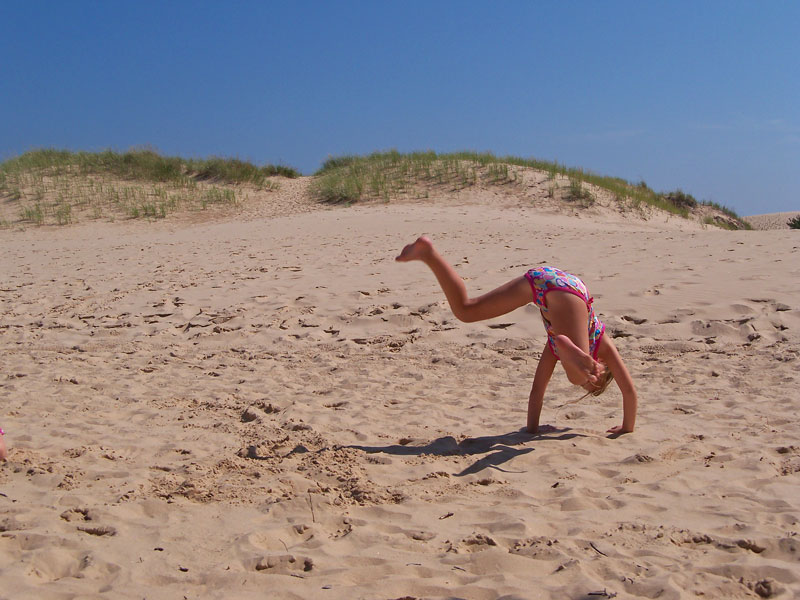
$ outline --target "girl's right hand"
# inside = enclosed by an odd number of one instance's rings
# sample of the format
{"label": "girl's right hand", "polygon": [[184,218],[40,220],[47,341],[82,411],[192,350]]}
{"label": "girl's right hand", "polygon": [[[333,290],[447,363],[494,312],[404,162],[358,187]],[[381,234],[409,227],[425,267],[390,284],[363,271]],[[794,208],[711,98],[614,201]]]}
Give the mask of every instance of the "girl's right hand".
{"label": "girl's right hand", "polygon": [[626,429],[623,425],[619,425],[611,428],[607,431],[607,433],[616,434],[620,435],[626,433],[630,433],[634,430],[630,429]]}

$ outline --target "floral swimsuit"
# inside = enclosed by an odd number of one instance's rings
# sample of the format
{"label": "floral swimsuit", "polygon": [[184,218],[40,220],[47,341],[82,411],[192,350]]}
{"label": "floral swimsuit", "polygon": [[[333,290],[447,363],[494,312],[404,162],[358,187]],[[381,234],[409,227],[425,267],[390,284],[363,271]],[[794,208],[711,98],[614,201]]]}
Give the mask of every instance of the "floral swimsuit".
{"label": "floral swimsuit", "polygon": [[587,324],[588,328],[590,351],[592,357],[596,359],[600,343],[606,327],[597,317],[592,306],[593,298],[589,296],[588,290],[582,280],[576,276],[549,266],[543,266],[528,271],[525,275],[531,285],[533,293],[533,301],[540,309],[544,325],[548,335],[548,344],[553,355],[558,359],[558,354],[551,325],[545,316],[548,309],[546,303],[546,293],[555,290],[571,293],[581,298],[586,303],[588,311]]}

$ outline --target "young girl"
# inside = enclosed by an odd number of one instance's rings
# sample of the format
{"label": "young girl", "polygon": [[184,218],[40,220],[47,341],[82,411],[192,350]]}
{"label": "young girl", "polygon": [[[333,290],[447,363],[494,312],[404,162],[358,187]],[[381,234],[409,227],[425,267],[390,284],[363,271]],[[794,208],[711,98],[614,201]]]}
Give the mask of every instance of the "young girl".
{"label": "young girl", "polygon": [[605,328],[594,313],[592,302],[585,285],[578,277],[551,267],[536,268],[477,298],[469,298],[463,281],[432,245],[431,240],[424,236],[403,248],[396,260],[402,262],[417,260],[424,262],[434,273],[456,318],[467,323],[498,317],[533,301],[540,309],[548,338],[535,373],[528,407],[527,432],[537,433],[544,394],[556,364],[560,359],[570,382],[581,387],[593,395],[598,395],[604,391],[611,379],[615,379],[623,397],[623,423],[608,430],[612,435],[634,431],[638,400],[632,379],[611,339],[603,334]]}

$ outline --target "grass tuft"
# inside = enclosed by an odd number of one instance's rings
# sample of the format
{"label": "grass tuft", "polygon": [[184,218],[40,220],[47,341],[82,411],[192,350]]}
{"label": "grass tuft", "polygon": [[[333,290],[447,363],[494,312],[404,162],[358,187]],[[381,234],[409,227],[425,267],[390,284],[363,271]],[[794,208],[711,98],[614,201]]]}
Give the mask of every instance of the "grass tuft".
{"label": "grass tuft", "polygon": [[585,188],[582,181],[572,176],[569,180],[570,183],[567,195],[566,194],[565,199],[571,201],[579,203],[582,207],[587,207],[594,203],[595,199],[589,190]]}
{"label": "grass tuft", "polygon": [[32,222],[38,225],[42,225],[44,222],[44,211],[41,204],[37,203],[32,206],[26,206],[21,209],[21,219]]}
{"label": "grass tuft", "polygon": [[261,167],[236,159],[228,159],[213,157],[202,161],[190,161],[188,167],[195,171],[195,178],[202,180],[209,180],[233,183],[249,183],[259,186],[264,186],[267,182],[267,177],[274,176],[282,176],[290,178],[299,178],[299,172],[290,167],[271,165]]}

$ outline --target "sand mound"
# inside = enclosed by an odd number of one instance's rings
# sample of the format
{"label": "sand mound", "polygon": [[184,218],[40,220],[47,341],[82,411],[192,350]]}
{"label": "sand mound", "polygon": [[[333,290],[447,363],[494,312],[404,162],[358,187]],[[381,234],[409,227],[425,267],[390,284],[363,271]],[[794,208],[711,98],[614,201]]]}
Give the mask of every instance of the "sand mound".
{"label": "sand mound", "polygon": [[744,217],[745,220],[752,225],[753,229],[764,230],[789,229],[788,221],[800,215],[800,210],[793,212],[785,212],[756,215]]}

